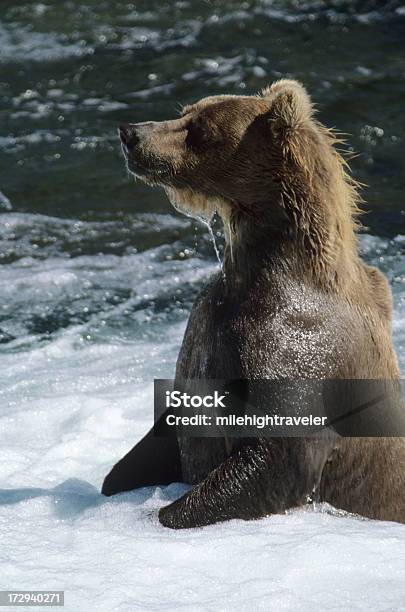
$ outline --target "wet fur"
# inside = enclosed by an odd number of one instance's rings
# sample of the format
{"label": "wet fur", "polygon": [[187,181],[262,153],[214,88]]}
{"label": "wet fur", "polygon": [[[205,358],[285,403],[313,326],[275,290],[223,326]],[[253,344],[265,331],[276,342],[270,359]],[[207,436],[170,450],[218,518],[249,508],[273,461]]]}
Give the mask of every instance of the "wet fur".
{"label": "wet fur", "polygon": [[[176,378],[299,378],[398,379],[399,371],[391,339],[391,296],[387,282],[378,270],[365,265],[358,256],[355,230],[359,199],[355,182],[347,174],[345,162],[335,148],[339,140],[316,120],[310,99],[302,86],[294,81],[279,81],[255,97],[212,97],[186,108],[181,119],[152,127],[134,153],[144,165],[148,160],[151,169],[147,180],[163,185],[174,203],[209,218],[216,209],[222,215],[228,243],[225,254],[226,281],[219,273],[204,289],[193,307],[177,363]],[[401,438],[374,438],[238,440],[229,451],[223,439],[184,439],[160,461],[178,463],[180,459],[183,480],[196,485],[191,491],[159,512],[160,523],[172,528],[188,528],[236,518],[253,519],[304,504],[311,497],[368,517],[405,522],[405,441]],[[201,151],[188,150],[180,135],[186,132],[192,121],[203,134]],[[207,153],[210,132],[217,146],[215,164]],[[154,167],[166,167],[166,174],[155,176]],[[109,492],[119,489],[108,476]],[[226,118],[227,134],[222,127]]]}

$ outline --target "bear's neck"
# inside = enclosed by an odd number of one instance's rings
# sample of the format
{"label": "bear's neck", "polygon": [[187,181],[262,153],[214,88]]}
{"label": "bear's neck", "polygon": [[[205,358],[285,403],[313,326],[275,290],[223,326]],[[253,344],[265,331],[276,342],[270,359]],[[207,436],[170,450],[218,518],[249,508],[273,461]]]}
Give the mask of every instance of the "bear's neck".
{"label": "bear's neck", "polygon": [[260,276],[270,277],[274,274],[279,279],[280,275],[326,289],[341,288],[352,281],[357,272],[359,260],[353,221],[349,209],[339,217],[328,210],[323,219],[317,215],[310,215],[304,220],[293,222],[290,217],[283,214],[259,217],[261,221],[255,221],[242,215],[236,220],[224,220],[226,239],[226,245],[224,257],[224,273],[230,287],[237,289],[251,285]]}

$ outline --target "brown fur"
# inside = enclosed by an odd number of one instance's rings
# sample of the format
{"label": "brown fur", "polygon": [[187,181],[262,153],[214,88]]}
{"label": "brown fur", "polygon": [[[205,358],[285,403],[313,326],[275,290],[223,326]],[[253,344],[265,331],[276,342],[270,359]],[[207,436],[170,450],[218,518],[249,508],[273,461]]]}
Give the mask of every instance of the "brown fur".
{"label": "brown fur", "polygon": [[[347,174],[347,165],[335,147],[340,141],[314,118],[314,108],[302,84],[282,79],[255,96],[215,96],[186,107],[178,120],[126,126],[122,139],[129,169],[147,182],[163,186],[173,203],[193,215],[210,218],[216,210],[223,219],[227,243],[225,255],[226,281],[219,274],[202,293],[193,308],[175,373],[178,378],[296,378],[399,379],[399,370],[391,339],[391,296],[387,281],[378,270],[365,265],[358,256],[356,232],[359,197],[357,185]],[[364,516],[405,522],[405,441],[401,438],[342,438],[332,443],[313,440],[270,440],[251,445],[247,440],[229,456],[223,440],[180,440],[183,476],[186,481],[202,484],[160,513],[161,522],[172,527],[187,527],[235,517],[252,518],[304,503],[315,489],[320,499]],[[246,490],[238,489],[238,473],[255,473],[260,462],[264,482],[246,478]],[[225,482],[234,478],[233,487]]]}

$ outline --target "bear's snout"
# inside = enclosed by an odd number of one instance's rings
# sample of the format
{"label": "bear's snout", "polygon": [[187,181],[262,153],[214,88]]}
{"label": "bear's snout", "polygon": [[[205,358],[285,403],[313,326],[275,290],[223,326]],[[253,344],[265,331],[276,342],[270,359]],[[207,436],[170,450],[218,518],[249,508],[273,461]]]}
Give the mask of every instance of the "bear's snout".
{"label": "bear's snout", "polygon": [[121,142],[124,147],[128,152],[132,150],[139,142],[139,138],[136,127],[136,124],[130,124],[126,123],[119,126],[119,134]]}
{"label": "bear's snout", "polygon": [[124,123],[119,126],[119,135],[123,153],[126,160],[127,168],[134,175],[147,181],[162,182],[164,174],[168,172],[169,166],[162,152],[162,143],[167,137],[167,122],[156,122],[151,121],[140,123]]}
{"label": "bear's snout", "polygon": [[144,139],[149,136],[154,126],[154,122],[145,122],[143,123],[124,123],[119,126],[119,133],[121,142],[126,150],[130,152],[140,144],[141,144]]}

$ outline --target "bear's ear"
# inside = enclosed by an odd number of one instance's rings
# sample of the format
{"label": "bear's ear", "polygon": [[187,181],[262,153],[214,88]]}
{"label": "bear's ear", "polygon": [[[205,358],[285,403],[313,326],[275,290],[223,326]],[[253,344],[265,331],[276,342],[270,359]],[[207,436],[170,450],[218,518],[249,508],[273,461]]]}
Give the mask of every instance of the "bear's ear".
{"label": "bear's ear", "polygon": [[314,112],[312,103],[303,85],[295,80],[282,79],[272,84],[261,92],[261,96],[269,101],[268,121],[273,135],[284,139],[293,134],[301,128],[307,125]]}

